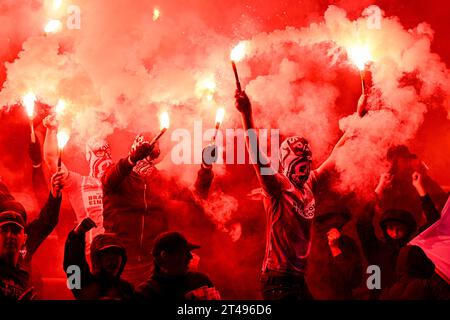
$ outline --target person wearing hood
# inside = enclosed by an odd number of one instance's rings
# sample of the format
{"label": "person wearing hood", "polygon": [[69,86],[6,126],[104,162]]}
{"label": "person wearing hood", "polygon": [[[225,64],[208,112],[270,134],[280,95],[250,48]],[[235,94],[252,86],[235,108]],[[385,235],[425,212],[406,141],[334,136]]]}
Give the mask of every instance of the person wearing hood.
{"label": "person wearing hood", "polygon": [[381,300],[450,300],[450,285],[443,280],[435,271],[435,265],[426,255],[424,251],[419,247],[414,245],[408,245],[401,249],[397,260],[396,271],[397,278],[393,285],[382,292]]}
{"label": "person wearing hood", "polygon": [[444,204],[448,196],[444,190],[428,174],[429,169],[425,163],[417,155],[412,153],[406,145],[399,145],[389,148],[387,154],[387,160],[390,166],[389,170],[390,182],[380,195],[379,204],[382,210],[393,208],[402,209],[412,213],[416,221],[421,221],[422,212],[421,204],[421,200],[417,195],[417,190],[411,183],[411,177],[414,172],[420,173],[421,177],[422,183],[437,206],[440,207]]}
{"label": "person wearing hood", "polygon": [[[350,134],[344,134],[338,142],[329,157],[315,170],[311,170],[312,154],[310,150],[308,141],[303,137],[295,136],[287,138],[280,146],[280,173],[270,162],[267,156],[260,149],[259,141],[255,133],[255,126],[252,113],[252,107],[249,99],[244,91],[237,90],[235,95],[236,103],[236,108],[241,114],[247,141],[247,148],[252,159],[257,176],[262,188],[264,206],[266,213],[267,226],[266,249],[262,270],[261,282],[263,298],[267,300],[290,299],[312,299],[305,279],[305,275],[311,242],[311,227],[315,212],[315,203],[314,192],[318,181],[334,168],[336,150],[344,144]],[[360,103],[365,103],[366,99],[362,98]]]}
{"label": "person wearing hood", "polygon": [[207,275],[199,272],[190,271],[189,266],[193,256],[191,251],[200,248],[200,246],[189,242],[183,235],[178,232],[166,232],[159,235],[155,240],[152,250],[152,254],[154,258],[154,265],[153,272],[150,278],[136,288],[135,297],[138,300],[159,300],[172,301],[199,300],[220,300],[220,295]]}
{"label": "person wearing hood", "polygon": [[[103,223],[103,189],[100,179],[108,167],[112,165],[111,148],[109,144],[104,140],[93,137],[86,142],[85,149],[85,154],[90,170],[89,175],[82,175],[74,171],[67,170],[63,162],[62,167],[65,172],[65,192],[68,196],[69,201],[76,215],[77,223],[80,223],[84,218],[89,217],[94,221],[98,227],[87,233],[88,248],[93,239],[96,235],[104,232]],[[44,120],[44,125],[47,129],[44,144],[44,158],[49,168],[50,172],[56,172],[58,159],[57,134],[58,123],[54,115],[49,115]]]}
{"label": "person wearing hood", "polygon": [[86,248],[85,234],[97,226],[91,218],[85,218],[76,228],[69,233],[65,246],[64,259],[64,269],[69,279],[72,275],[70,266],[75,266],[79,267],[80,282],[79,287],[73,286],[71,289],[74,296],[77,300],[131,300],[133,296],[134,288],[131,284],[121,278],[121,275],[125,267],[127,260],[126,250],[116,235],[106,233],[97,235],[92,241],[90,250],[91,268],[89,266],[85,256]]}
{"label": "person wearing hood", "polygon": [[392,176],[389,174],[382,175],[375,191],[375,196],[366,206],[364,214],[360,216],[356,224],[357,232],[360,239],[362,249],[369,265],[377,265],[381,271],[381,289],[373,289],[371,292],[371,299],[378,299],[382,290],[392,285],[396,278],[395,266],[400,249],[406,245],[413,237],[427,228],[432,224],[439,220],[440,216],[431,199],[425,189],[422,182],[422,176],[415,171],[412,176],[412,183],[416,190],[422,203],[422,208],[426,218],[426,223],[418,229],[416,221],[410,212],[400,209],[390,209],[386,210],[381,214],[379,223],[384,237],[383,241],[377,237],[373,223],[375,212],[379,210],[377,201],[381,196],[385,188],[387,188],[392,180]]}
{"label": "person wearing hood", "polygon": [[61,191],[64,185],[63,180],[63,172],[53,174],[51,181],[51,189],[46,203],[36,218],[27,224],[27,215],[25,209],[22,204],[15,200],[4,183],[0,179],[0,301],[5,300],[11,301],[35,299],[37,296],[35,288],[33,288],[31,283],[32,265],[32,258],[37,250],[57,225],[59,217],[59,212],[62,198]]}
{"label": "person wearing hood", "polygon": [[[217,156],[214,146],[209,146],[204,149],[203,155],[208,154],[209,165],[205,165],[205,158],[197,175],[193,193],[190,189],[181,186],[164,172],[157,169],[156,166],[160,158],[159,142],[151,146],[151,137],[149,133],[137,135],[133,142],[128,156],[121,159],[110,167],[102,177],[104,200],[104,225],[106,232],[117,233],[127,250],[128,258],[128,263],[123,275],[125,279],[136,285],[148,279],[151,274],[153,265],[153,258],[149,250],[153,245],[154,238],[161,233],[168,230],[168,215],[169,211],[168,204],[171,200],[176,200],[196,204],[195,196],[206,197],[213,179],[212,164],[215,160],[213,153]],[[213,149],[205,153],[205,149]]]}
{"label": "person wearing hood", "polygon": [[308,263],[307,279],[311,292],[315,299],[326,300],[349,300],[353,298],[352,291],[361,283],[363,274],[362,259],[357,244],[353,239],[346,235],[342,234],[342,229],[351,219],[351,215],[345,210],[321,214],[314,219],[311,254]]}

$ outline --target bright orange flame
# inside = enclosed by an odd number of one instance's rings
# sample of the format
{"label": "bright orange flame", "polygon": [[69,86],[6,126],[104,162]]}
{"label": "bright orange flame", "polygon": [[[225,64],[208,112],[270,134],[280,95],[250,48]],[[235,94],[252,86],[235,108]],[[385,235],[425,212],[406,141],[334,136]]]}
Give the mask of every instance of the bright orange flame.
{"label": "bright orange flame", "polygon": [[230,56],[231,60],[235,62],[241,61],[245,56],[247,49],[247,42],[245,41],[240,41],[232,50]]}
{"label": "bright orange flame", "polygon": [[160,12],[159,8],[154,8],[153,13],[153,21],[154,21],[158,20],[160,16]]}
{"label": "bright orange flame", "polygon": [[225,109],[223,108],[219,108],[216,113],[216,122],[217,124],[221,124],[223,121],[225,114]]}
{"label": "bright orange flame", "polygon": [[57,20],[49,20],[45,27],[44,28],[45,33],[56,33],[62,30],[62,25],[61,21]]}
{"label": "bright orange flame", "polygon": [[216,83],[213,78],[205,78],[205,79],[198,81],[196,85],[196,93],[199,97],[206,96],[207,99],[211,101],[213,99],[216,89]]}
{"label": "bright orange flame", "polygon": [[59,99],[57,104],[55,108],[55,113],[59,115],[63,113],[66,107],[66,102],[64,100],[60,99]]}
{"label": "bright orange flame", "polygon": [[353,64],[355,64],[360,71],[364,70],[366,64],[372,60],[372,56],[369,49],[365,46],[356,46],[349,49],[348,50],[348,55]]}
{"label": "bright orange flame", "polygon": [[69,140],[69,135],[68,131],[64,130],[59,130],[57,134],[57,141],[58,147],[60,150],[64,149],[64,148]]}
{"label": "bright orange flame", "polygon": [[163,112],[160,117],[160,126],[161,130],[166,129],[168,129],[170,125],[170,118],[168,112]]}
{"label": "bright orange flame", "polygon": [[62,4],[62,0],[53,0],[53,8],[54,10],[58,10],[61,6]]}
{"label": "bright orange flame", "polygon": [[37,98],[36,97],[34,93],[30,92],[23,97],[23,105],[25,108],[27,115],[30,119],[33,119],[35,110],[35,102]]}

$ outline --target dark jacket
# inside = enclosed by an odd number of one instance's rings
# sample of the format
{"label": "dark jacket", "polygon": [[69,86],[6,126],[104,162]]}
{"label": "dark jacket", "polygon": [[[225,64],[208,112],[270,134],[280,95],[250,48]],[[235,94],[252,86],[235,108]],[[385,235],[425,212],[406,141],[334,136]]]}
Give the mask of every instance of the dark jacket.
{"label": "dark jacket", "polygon": [[[101,234],[96,236],[92,242],[91,247],[91,257],[92,271],[87,262],[85,254],[86,248],[85,235],[76,233],[72,230],[68,236],[65,246],[64,261],[64,269],[66,273],[69,266],[74,265],[80,267],[81,285],[81,289],[72,289],[73,296],[79,300],[103,300],[107,299],[114,300],[129,300],[132,298],[134,289],[131,284],[120,278],[126,263],[127,257],[125,249],[115,236],[108,234]],[[118,274],[115,278],[102,272],[100,268],[98,252],[100,248],[109,245],[119,246],[122,250],[122,264]],[[67,273],[68,278],[73,274]]]}
{"label": "dark jacket", "polygon": [[[17,300],[26,290],[30,288],[31,268],[32,257],[39,247],[58,224],[61,201],[62,197],[55,198],[50,194],[46,203],[39,213],[38,217],[25,226],[25,232],[27,236],[24,249],[17,265],[14,269],[6,265],[0,266],[0,300],[6,299],[13,300]],[[13,210],[23,215],[26,222],[26,212],[22,205],[14,199],[5,185],[0,182],[0,211]]]}
{"label": "dark jacket", "polygon": [[[429,195],[421,197],[422,205],[427,221],[425,225],[420,227],[418,232],[416,223],[413,217],[405,211],[393,209],[385,211],[380,218],[380,223],[385,239],[381,240],[377,238],[373,224],[373,218],[375,214],[375,202],[370,202],[366,207],[365,214],[358,219],[356,226],[361,243],[361,247],[369,265],[376,265],[380,267],[381,271],[381,290],[390,286],[395,282],[396,276],[395,268],[399,251],[403,247],[419,232],[424,230],[440,218],[440,214],[436,209]],[[392,239],[386,235],[386,224],[389,220],[393,220],[403,222],[407,227],[407,235],[402,240],[398,241]],[[380,290],[371,290],[372,299],[378,298],[380,294]]]}
{"label": "dark jacket", "polygon": [[[161,233],[168,230],[168,224],[167,209],[169,200],[176,199],[194,202],[194,196],[191,191],[186,188],[180,188],[173,179],[169,179],[162,173],[156,170],[150,176],[143,178],[132,171],[133,167],[129,164],[128,159],[124,158],[108,169],[102,179],[103,187],[103,204],[104,226],[106,232],[115,233],[125,245],[130,264],[153,260],[150,253],[155,237]],[[195,186],[200,186],[203,190],[195,190],[200,194],[205,194],[205,189],[209,189],[213,178],[212,171],[202,168],[199,172]]]}
{"label": "dark jacket", "polygon": [[328,242],[327,232],[333,228],[341,229],[352,217],[346,212],[330,212],[316,217],[314,223],[311,251],[308,262],[307,277],[310,290],[315,299],[328,300],[344,300],[353,299],[352,291],[361,283],[363,272],[361,255],[358,247],[355,241],[346,235],[342,235],[339,240],[338,245],[342,253],[333,258]]}
{"label": "dark jacket", "polygon": [[397,274],[397,280],[392,286],[384,291],[381,298],[385,300],[421,300],[450,299],[450,285],[447,283],[435,273],[435,266],[432,261],[428,258],[421,248],[417,246],[406,246],[400,250],[398,258],[396,270]]}
{"label": "dark jacket", "polygon": [[212,281],[204,274],[197,272],[189,272],[185,275],[176,277],[163,275],[156,271],[151,277],[150,279],[140,285],[136,288],[135,297],[138,300],[155,300],[178,301],[186,300],[186,294],[194,290],[204,286],[210,287],[214,287]]}

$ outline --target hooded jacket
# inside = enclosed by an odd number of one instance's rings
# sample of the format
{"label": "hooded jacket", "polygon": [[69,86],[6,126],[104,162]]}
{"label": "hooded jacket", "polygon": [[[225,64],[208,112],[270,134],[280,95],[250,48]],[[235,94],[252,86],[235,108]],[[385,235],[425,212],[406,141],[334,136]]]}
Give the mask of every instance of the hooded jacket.
{"label": "hooded jacket", "polygon": [[[150,253],[154,238],[161,233],[168,230],[168,221],[167,212],[168,202],[173,199],[194,202],[192,192],[186,188],[179,188],[173,180],[167,178],[159,170],[154,170],[152,174],[146,177],[141,177],[133,171],[133,167],[126,157],[110,167],[102,178],[103,188],[103,205],[104,227],[107,232],[116,233],[125,246],[129,259],[130,264],[145,262],[150,262],[152,258]],[[211,184],[213,177],[212,171],[202,168],[198,173],[195,192],[205,194]]]}
{"label": "hooded jacket", "polygon": [[[132,298],[134,289],[131,284],[120,278],[127,261],[126,250],[114,234],[101,234],[96,236],[92,242],[90,249],[92,269],[89,266],[86,260],[85,252],[86,243],[84,234],[71,231],[68,236],[65,246],[64,263],[64,268],[70,283],[70,277],[74,274],[68,269],[70,265],[80,267],[80,289],[73,288],[72,293],[77,300],[129,300]],[[122,258],[122,262],[118,274],[114,277],[107,274],[101,270],[99,259],[99,252],[103,249],[111,246],[117,247],[121,250]]]}
{"label": "hooded jacket", "polygon": [[[440,218],[439,212],[435,208],[429,195],[421,197],[422,205],[427,220],[426,224],[417,230],[417,224],[413,217],[409,212],[399,209],[393,209],[385,211],[380,218],[380,226],[384,235],[383,240],[377,238],[372,221],[375,214],[375,201],[370,202],[365,209],[365,214],[359,218],[356,224],[357,232],[361,242],[361,247],[369,265],[376,265],[380,267],[381,271],[381,290],[390,286],[396,281],[396,273],[395,268],[397,263],[397,259],[400,249],[406,245],[417,233],[422,231],[435,222]],[[400,240],[395,240],[386,235],[386,226],[389,221],[395,221],[403,223],[407,229],[405,237]],[[371,290],[373,300],[378,298],[380,294],[379,290]]]}
{"label": "hooded jacket", "polygon": [[420,247],[416,246],[406,246],[400,250],[396,266],[397,280],[392,286],[384,291],[381,298],[385,300],[419,300],[442,299],[450,299],[450,286],[441,279],[435,272],[435,266]]}

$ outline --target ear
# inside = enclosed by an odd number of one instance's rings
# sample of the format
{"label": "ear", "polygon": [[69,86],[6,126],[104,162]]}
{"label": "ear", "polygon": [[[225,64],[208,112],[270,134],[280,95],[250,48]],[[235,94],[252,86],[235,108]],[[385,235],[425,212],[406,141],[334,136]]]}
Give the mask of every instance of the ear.
{"label": "ear", "polygon": [[23,247],[24,247],[27,240],[28,235],[25,233],[24,232],[24,236]]}

